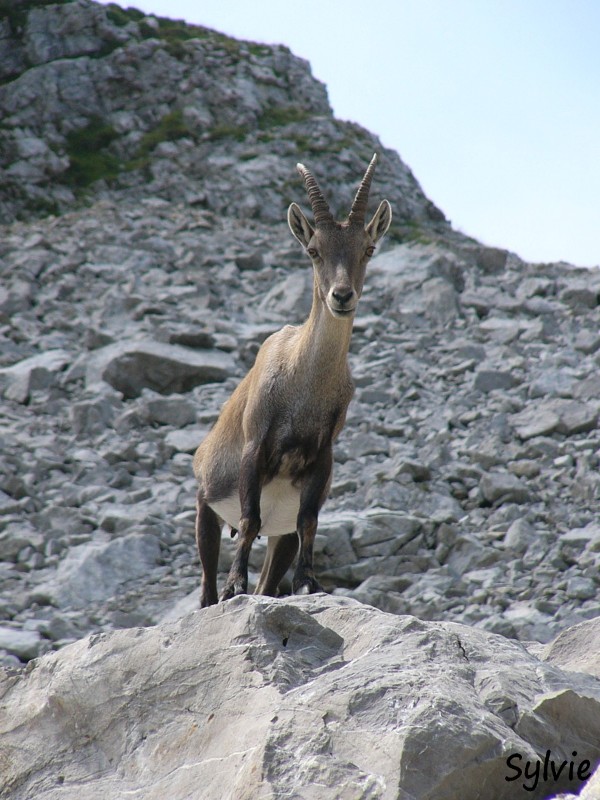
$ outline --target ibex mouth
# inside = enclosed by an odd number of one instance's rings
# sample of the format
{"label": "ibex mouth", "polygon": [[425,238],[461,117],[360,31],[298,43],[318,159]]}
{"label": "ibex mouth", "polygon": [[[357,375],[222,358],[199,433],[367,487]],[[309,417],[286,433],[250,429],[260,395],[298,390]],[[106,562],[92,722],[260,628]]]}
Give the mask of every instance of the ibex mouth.
{"label": "ibex mouth", "polygon": [[354,314],[356,307],[348,309],[338,309],[334,308],[329,304],[329,308],[333,316],[339,318],[346,318]]}

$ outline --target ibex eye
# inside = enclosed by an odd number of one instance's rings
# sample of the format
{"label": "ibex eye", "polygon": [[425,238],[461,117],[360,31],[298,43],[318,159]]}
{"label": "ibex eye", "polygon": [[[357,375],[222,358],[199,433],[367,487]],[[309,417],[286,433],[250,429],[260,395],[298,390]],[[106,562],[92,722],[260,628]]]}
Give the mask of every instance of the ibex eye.
{"label": "ibex eye", "polygon": [[308,248],[307,252],[311,258],[315,258],[318,257],[318,252],[316,249],[312,248]]}
{"label": "ibex eye", "polygon": [[376,249],[374,246],[369,246],[366,251],[366,255],[369,257],[371,257],[374,253]]}

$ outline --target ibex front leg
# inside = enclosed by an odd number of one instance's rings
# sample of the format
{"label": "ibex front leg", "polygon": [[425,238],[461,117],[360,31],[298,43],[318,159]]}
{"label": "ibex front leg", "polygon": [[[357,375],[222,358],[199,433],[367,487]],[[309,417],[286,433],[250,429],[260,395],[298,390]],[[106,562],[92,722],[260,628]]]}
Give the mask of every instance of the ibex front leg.
{"label": "ibex front leg", "polygon": [[313,551],[314,541],[317,529],[319,511],[325,500],[330,487],[333,459],[331,446],[327,446],[320,451],[311,474],[306,478],[301,491],[300,507],[297,520],[297,530],[300,541],[300,550],[297,564],[292,583],[293,593],[298,594],[308,594],[324,591],[314,576],[313,559]]}
{"label": "ibex front leg", "polygon": [[201,599],[201,608],[217,603],[218,598],[217,589],[217,574],[221,533],[219,521],[215,513],[207,504],[204,499],[203,494],[199,490],[197,498],[196,533],[197,544],[202,568]]}
{"label": "ibex front leg", "polygon": [[239,536],[237,550],[228,576],[220,597],[221,600],[227,600],[236,595],[247,593],[248,577],[248,561],[251,547],[261,528],[260,505],[261,484],[259,468],[260,446],[248,445],[244,451],[240,468],[239,489],[241,512],[241,517],[238,532]]}

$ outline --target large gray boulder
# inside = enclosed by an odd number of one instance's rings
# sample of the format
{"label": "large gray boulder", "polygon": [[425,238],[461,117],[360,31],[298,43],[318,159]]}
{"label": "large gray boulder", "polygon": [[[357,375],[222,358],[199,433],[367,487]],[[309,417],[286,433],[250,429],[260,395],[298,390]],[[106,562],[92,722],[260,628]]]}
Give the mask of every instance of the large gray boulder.
{"label": "large gray boulder", "polygon": [[1,682],[0,747],[4,794],[8,800],[142,797],[146,800],[196,798],[315,798],[387,798],[395,800],[452,800],[546,798],[562,790],[579,790],[581,784],[563,769],[559,780],[523,772],[526,764],[570,762],[577,751],[576,766],[588,777],[600,756],[600,681],[593,675],[565,671],[533,655],[522,644],[459,624],[424,622],[410,616],[393,616],[346,598],[316,596],[281,600],[244,596],[157,627],[93,635],[33,663],[25,673],[5,674]]}
{"label": "large gray boulder", "polygon": [[198,351],[178,345],[172,345],[151,340],[143,340],[138,342],[128,342],[109,345],[96,351],[89,360],[86,373],[86,385],[91,388],[99,381],[104,381],[128,398],[138,397],[145,387],[163,394],[187,392],[197,385],[224,380],[234,371],[234,360],[230,354],[216,351]]}
{"label": "large gray boulder", "polygon": [[84,609],[92,603],[100,601],[122,591],[127,582],[144,576],[155,567],[160,557],[160,545],[157,537],[151,534],[142,534],[133,533],[107,541],[95,541],[73,547],[60,563],[54,576],[47,582],[40,584],[36,591],[37,596],[59,608]]}
{"label": "large gray boulder", "polygon": [[0,392],[4,389],[4,396],[19,403],[27,403],[33,391],[47,388],[55,383],[59,374],[64,370],[71,360],[70,354],[63,350],[55,349],[27,358],[9,367],[0,369]]}

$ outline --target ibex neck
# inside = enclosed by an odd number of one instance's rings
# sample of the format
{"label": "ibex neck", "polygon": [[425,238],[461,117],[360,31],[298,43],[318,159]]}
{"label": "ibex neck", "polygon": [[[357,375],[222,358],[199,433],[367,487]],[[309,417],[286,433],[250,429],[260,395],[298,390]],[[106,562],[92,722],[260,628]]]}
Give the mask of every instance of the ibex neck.
{"label": "ibex neck", "polygon": [[314,369],[323,373],[325,379],[332,377],[340,370],[345,372],[353,325],[353,315],[346,318],[334,318],[321,296],[315,283],[311,313],[302,327],[302,336],[305,353],[308,353]]}

